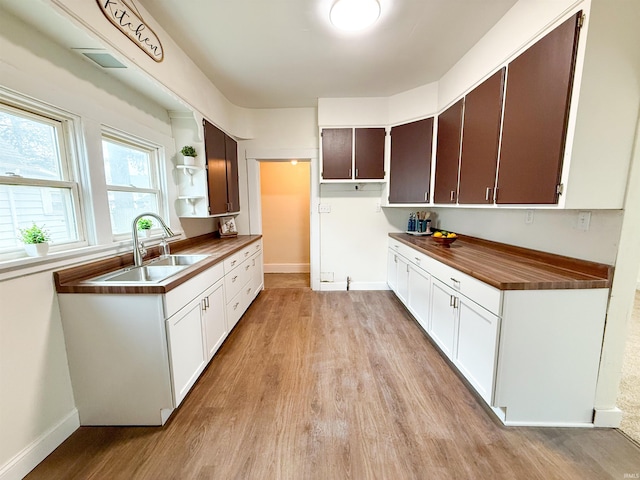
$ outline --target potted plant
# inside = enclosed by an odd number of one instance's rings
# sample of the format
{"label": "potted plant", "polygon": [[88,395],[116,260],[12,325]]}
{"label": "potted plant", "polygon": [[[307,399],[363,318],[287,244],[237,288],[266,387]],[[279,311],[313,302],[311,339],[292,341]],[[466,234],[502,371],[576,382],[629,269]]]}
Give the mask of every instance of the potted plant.
{"label": "potted plant", "polygon": [[150,236],[150,229],[151,229],[153,225],[153,221],[149,219],[145,218],[140,218],[142,219],[139,219],[137,224],[138,230],[144,232],[145,236],[148,237]]}
{"label": "potted plant", "polygon": [[34,222],[31,227],[19,229],[20,235],[20,240],[23,242],[26,253],[32,257],[44,256],[48,253],[50,236],[49,232],[42,227],[38,226]]}
{"label": "potted plant", "polygon": [[184,165],[188,165],[190,166],[195,165],[195,158],[197,155],[197,153],[193,146],[184,146],[181,150],[181,154],[183,155],[184,159]]}

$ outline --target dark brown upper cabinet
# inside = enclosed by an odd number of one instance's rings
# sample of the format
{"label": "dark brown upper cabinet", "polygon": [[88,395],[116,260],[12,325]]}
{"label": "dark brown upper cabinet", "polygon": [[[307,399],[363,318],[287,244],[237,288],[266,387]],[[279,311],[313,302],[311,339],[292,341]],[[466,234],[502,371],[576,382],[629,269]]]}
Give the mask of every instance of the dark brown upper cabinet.
{"label": "dark brown upper cabinet", "polygon": [[457,199],[459,165],[462,130],[462,123],[464,104],[464,97],[452,105],[438,116],[438,127],[435,166],[434,191],[434,203],[456,203]]}
{"label": "dark brown upper cabinet", "polygon": [[237,142],[209,122],[203,120],[204,129],[208,191],[210,215],[218,215],[228,213],[235,213],[240,211],[239,198],[237,153]]}
{"label": "dark brown upper cabinet", "polygon": [[493,204],[493,194],[496,178],[504,83],[505,68],[504,67],[475,88],[465,97],[462,146],[460,165],[458,192],[458,204]]}
{"label": "dark brown upper cabinet", "polygon": [[321,133],[322,141],[322,180],[366,180],[385,179],[384,164],[385,128],[337,128],[323,129]]}
{"label": "dark brown upper cabinet", "polygon": [[353,135],[353,130],[350,128],[332,128],[330,129],[322,129],[321,135],[322,151],[322,179],[351,179],[352,175]]}
{"label": "dark brown upper cabinet", "polygon": [[385,139],[386,133],[385,128],[355,128],[355,154],[354,158],[355,164],[355,179],[384,179],[385,175],[384,166],[384,159]]}
{"label": "dark brown upper cabinet", "polygon": [[501,146],[496,198],[497,204],[556,204],[558,200],[570,102],[579,32],[579,23],[583,12],[579,12],[537,42],[508,64]]}
{"label": "dark brown upper cabinet", "polygon": [[428,203],[430,199],[429,191],[433,135],[433,117],[393,127],[391,131],[391,163],[390,170],[389,203],[393,204],[412,203]]}

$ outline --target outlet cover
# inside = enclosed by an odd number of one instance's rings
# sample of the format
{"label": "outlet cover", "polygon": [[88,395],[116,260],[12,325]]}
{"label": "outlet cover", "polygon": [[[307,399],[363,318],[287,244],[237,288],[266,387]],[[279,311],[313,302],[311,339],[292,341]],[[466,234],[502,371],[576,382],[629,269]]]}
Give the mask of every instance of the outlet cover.
{"label": "outlet cover", "polygon": [[319,213],[331,213],[331,205],[329,204],[319,204],[319,205],[318,209]]}
{"label": "outlet cover", "polygon": [[525,219],[525,224],[533,224],[534,222],[534,210],[526,210]]}
{"label": "outlet cover", "polygon": [[590,226],[591,211],[582,211],[578,213],[578,215],[577,226],[578,230],[584,231],[588,231]]}

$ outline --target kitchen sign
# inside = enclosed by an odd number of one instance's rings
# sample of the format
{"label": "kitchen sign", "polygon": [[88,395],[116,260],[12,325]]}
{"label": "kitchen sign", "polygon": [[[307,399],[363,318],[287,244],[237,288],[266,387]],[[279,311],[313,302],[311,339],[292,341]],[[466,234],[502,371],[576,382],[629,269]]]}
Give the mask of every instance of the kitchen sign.
{"label": "kitchen sign", "polygon": [[162,62],[164,55],[163,49],[160,40],[153,30],[146,24],[137,11],[133,9],[123,0],[96,0],[103,13],[111,23],[123,33],[152,59],[157,62]]}

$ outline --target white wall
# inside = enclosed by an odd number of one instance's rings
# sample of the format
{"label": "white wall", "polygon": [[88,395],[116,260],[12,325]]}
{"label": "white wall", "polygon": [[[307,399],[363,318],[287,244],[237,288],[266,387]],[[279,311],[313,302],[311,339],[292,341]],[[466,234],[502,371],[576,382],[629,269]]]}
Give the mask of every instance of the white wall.
{"label": "white wall", "polygon": [[[0,439],[0,478],[21,478],[25,473],[25,465],[35,465],[70,434],[79,424],[74,403],[59,312],[51,270],[89,257],[75,257],[53,264],[18,270],[0,272]],[[0,18],[0,76],[3,86],[80,116],[85,142],[80,151],[81,159],[88,158],[95,189],[86,207],[88,215],[95,218],[98,244],[112,245],[105,188],[100,185],[104,170],[102,163],[100,128],[104,124],[141,137],[161,145],[165,150],[167,169],[170,174],[175,150],[168,114],[165,110],[100,71],[76,55],[58,46],[4,11]],[[178,220],[173,210],[170,219],[172,226],[180,230]],[[175,197],[175,186],[169,181],[169,194]]]}

